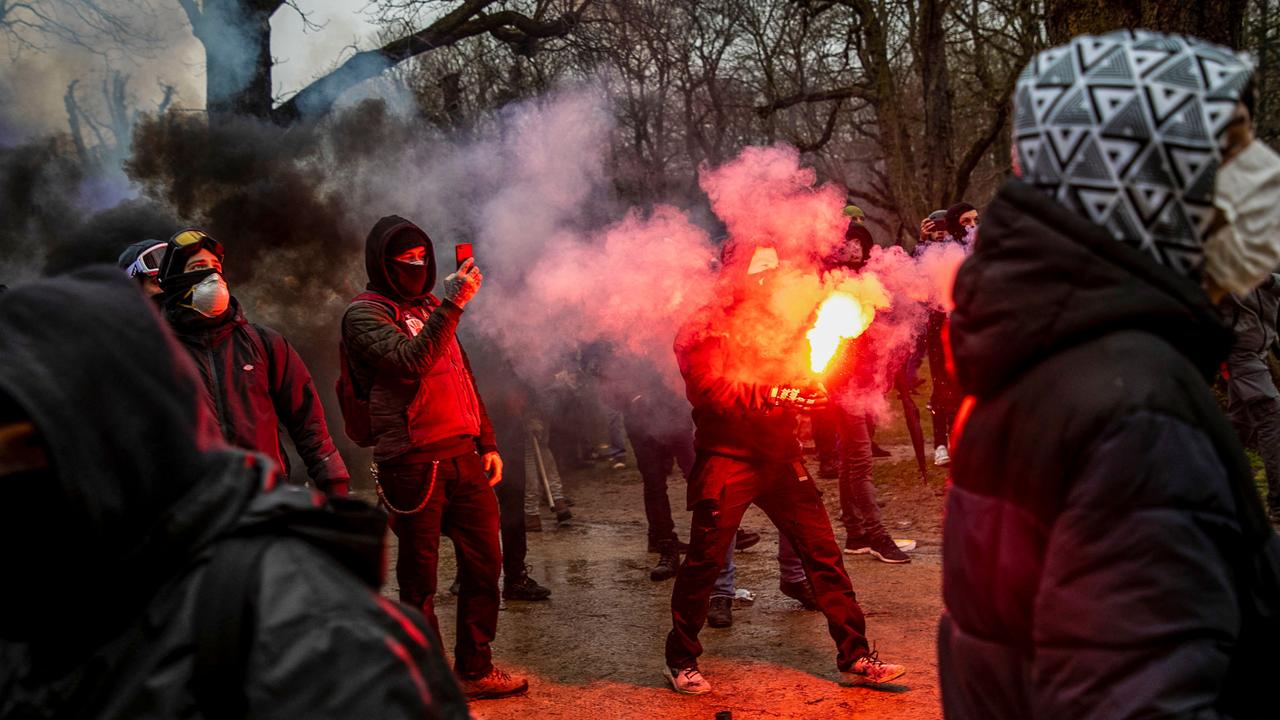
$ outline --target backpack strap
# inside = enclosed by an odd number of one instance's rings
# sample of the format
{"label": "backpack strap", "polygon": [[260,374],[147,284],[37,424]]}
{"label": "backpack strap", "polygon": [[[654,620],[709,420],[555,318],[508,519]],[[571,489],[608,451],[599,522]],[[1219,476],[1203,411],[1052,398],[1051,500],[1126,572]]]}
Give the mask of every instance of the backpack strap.
{"label": "backpack strap", "polygon": [[367,290],[359,294],[352,299],[348,306],[348,310],[357,303],[369,304],[370,303],[383,306],[391,310],[393,315],[393,320],[397,325],[401,322],[403,314],[401,308],[394,300],[379,293]]}
{"label": "backpack strap", "polygon": [[266,538],[231,537],[214,545],[213,555],[197,590],[195,610],[193,694],[203,715],[211,720],[227,720],[246,717],[248,700],[244,689],[248,662],[255,626],[254,599],[259,589],[261,560],[269,544]]}

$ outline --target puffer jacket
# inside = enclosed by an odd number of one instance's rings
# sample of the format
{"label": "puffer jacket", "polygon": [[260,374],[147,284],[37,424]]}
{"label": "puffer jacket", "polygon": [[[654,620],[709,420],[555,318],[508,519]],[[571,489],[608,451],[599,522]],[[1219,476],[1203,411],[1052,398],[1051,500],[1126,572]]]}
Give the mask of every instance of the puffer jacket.
{"label": "puffer jacket", "polygon": [[427,288],[433,287],[436,277],[436,263],[430,239],[418,227],[398,216],[388,216],[376,224],[366,240],[366,269],[370,277],[369,290],[375,299],[358,299],[349,305],[342,322],[343,341],[349,354],[357,386],[368,392],[371,429],[375,439],[374,458],[377,462],[444,459],[468,452],[484,453],[497,451],[493,428],[476,387],[469,364],[455,333],[463,311],[451,302],[439,300],[428,293],[421,297],[407,297],[391,282],[385,268],[387,243],[398,232],[420,233],[427,252]]}
{"label": "puffer jacket", "polygon": [[1272,718],[1279,707],[1271,684],[1280,672],[1280,540],[1266,522],[1248,462],[1207,385],[1232,341],[1218,313],[1195,283],[1164,268],[1030,187],[1014,180],[1003,188],[987,211],[975,253],[958,272],[950,337],[958,380],[968,398],[961,412],[944,528],[943,585],[945,608],[939,631],[939,668],[945,714],[951,720],[1072,720],[1146,718]]}
{"label": "puffer jacket", "polygon": [[169,310],[175,333],[194,361],[207,391],[206,398],[228,444],[261,453],[288,470],[279,432],[281,425],[289,433],[313,483],[324,492],[346,494],[350,475],[330,435],[321,402],[307,366],[289,342],[277,331],[247,321],[238,302],[234,299],[225,317],[213,322],[192,319],[182,307]]}
{"label": "puffer jacket", "polygon": [[[466,707],[422,616],[415,610],[385,599],[327,553],[294,536],[268,540],[274,521],[294,510],[324,508],[324,498],[311,490],[274,483],[275,470],[266,457],[226,447],[202,397],[194,367],[135,284],[112,267],[103,266],[16,289],[0,300],[0,396],[14,399],[40,432],[54,467],[41,492],[49,502],[6,508],[2,536],[11,548],[15,523],[58,536],[23,548],[34,568],[56,567],[56,574],[38,583],[11,570],[6,577],[4,609],[19,592],[36,596],[23,620],[23,635],[0,635],[0,718],[208,718],[193,691],[194,639],[204,627],[196,609],[210,555],[230,531],[255,532],[266,542],[248,612],[253,617],[244,684],[248,718],[466,718]],[[14,488],[6,502],[30,496],[35,488]]]}

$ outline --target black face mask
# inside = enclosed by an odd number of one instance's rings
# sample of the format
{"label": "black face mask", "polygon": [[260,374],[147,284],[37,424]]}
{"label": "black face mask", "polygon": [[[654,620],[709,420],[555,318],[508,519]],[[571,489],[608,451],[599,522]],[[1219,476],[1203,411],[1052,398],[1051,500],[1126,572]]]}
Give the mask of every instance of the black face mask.
{"label": "black face mask", "polygon": [[388,278],[394,290],[398,292],[406,299],[414,299],[424,296],[430,289],[425,287],[427,279],[427,264],[418,265],[392,260],[386,263]]}

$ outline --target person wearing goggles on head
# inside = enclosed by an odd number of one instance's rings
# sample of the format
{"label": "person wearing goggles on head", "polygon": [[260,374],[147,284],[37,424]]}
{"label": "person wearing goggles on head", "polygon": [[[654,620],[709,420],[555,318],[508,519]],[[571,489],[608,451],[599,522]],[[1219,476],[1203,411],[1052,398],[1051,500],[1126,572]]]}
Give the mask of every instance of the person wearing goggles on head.
{"label": "person wearing goggles on head", "polygon": [[247,320],[237,300],[230,294],[222,273],[224,250],[220,242],[198,229],[186,229],[174,235],[168,242],[158,275],[161,288],[160,304],[177,335],[199,369],[225,440],[231,445],[261,452],[277,462],[287,475],[287,457],[282,447],[278,429],[282,424],[289,433],[315,487],[329,494],[346,495],[350,475],[329,434],[322,405],[305,362],[279,332]]}
{"label": "person wearing goggles on head", "polygon": [[130,245],[122,252],[117,261],[117,266],[138,282],[146,295],[153,300],[158,299],[162,292],[158,279],[161,264],[163,260],[167,243],[156,240],[144,240]]}

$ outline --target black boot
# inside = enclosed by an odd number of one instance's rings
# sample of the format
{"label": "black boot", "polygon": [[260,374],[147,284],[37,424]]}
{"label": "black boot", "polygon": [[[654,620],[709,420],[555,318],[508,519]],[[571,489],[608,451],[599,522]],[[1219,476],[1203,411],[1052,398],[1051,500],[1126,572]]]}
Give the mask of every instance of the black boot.
{"label": "black boot", "polygon": [[759,543],[761,539],[761,534],[739,529],[735,536],[735,550],[744,550],[752,547]]}
{"label": "black boot", "polygon": [[[648,543],[647,552],[656,554],[662,552],[663,541],[656,541]],[[673,536],[672,542],[674,543],[678,552],[682,554],[687,553],[689,547],[687,543],[682,542]]]}
{"label": "black boot", "polygon": [[553,508],[558,523],[563,524],[567,523],[571,520],[573,516],[572,512],[569,508],[567,501],[562,498],[555,501]]}
{"label": "black boot", "polygon": [[805,580],[798,582],[781,582],[779,586],[780,591],[785,595],[800,602],[804,609],[809,610],[818,610],[819,606],[816,600],[816,595],[808,578],[806,576]]}
{"label": "black boot", "polygon": [[660,558],[657,564],[650,572],[650,579],[656,582],[668,580],[675,576],[680,562],[679,552],[673,541],[665,541],[660,550]]}
{"label": "black boot", "polygon": [[551,596],[551,590],[542,586],[528,576],[528,570],[530,569],[527,565],[519,577],[504,579],[502,597],[507,600],[536,601],[546,600]]}
{"label": "black boot", "polygon": [[726,628],[731,626],[733,622],[732,611],[733,598],[720,596],[710,598],[707,620],[707,624],[713,628]]}

